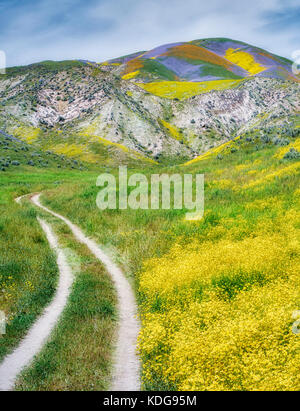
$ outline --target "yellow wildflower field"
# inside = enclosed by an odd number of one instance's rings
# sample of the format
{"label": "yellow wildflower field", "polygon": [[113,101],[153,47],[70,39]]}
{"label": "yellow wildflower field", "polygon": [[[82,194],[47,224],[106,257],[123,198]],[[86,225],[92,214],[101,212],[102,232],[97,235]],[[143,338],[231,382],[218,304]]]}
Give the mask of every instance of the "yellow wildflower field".
{"label": "yellow wildflower field", "polygon": [[300,338],[292,333],[292,314],[300,305],[300,212],[282,214],[276,222],[280,228],[278,233],[265,232],[263,220],[253,235],[240,241],[234,239],[234,230],[225,232],[227,238],[216,241],[193,242],[187,246],[176,244],[165,257],[150,260],[145,264],[140,280],[140,289],[144,297],[142,332],[140,338],[140,350],[145,360],[144,382],[150,384],[153,378],[158,378],[182,390],[300,390],[300,380],[298,370],[300,358]]}
{"label": "yellow wildflower field", "polygon": [[212,90],[222,90],[233,87],[237,86],[242,80],[213,80],[211,81],[198,82],[178,81],[165,81],[146,83],[136,83],[136,85],[157,96],[172,99],[178,98],[178,99],[182,100],[201,94],[206,93]]}
{"label": "yellow wildflower field", "polygon": [[[291,330],[296,318],[292,314],[300,308],[300,218],[299,173],[300,162],[271,164],[272,157],[267,169],[260,159],[222,168],[222,178],[215,178],[221,174],[214,171],[207,179],[207,189],[219,190],[230,198],[235,198],[223,216],[217,219],[215,211],[207,209],[204,220],[193,227],[194,236],[173,236],[177,240],[164,255],[146,260],[139,275],[139,291],[141,296],[142,328],[139,341],[139,348],[143,361],[143,381],[146,388],[189,390],[299,390],[300,337]],[[199,235],[207,220],[213,222],[205,234]]]}
{"label": "yellow wildflower field", "polygon": [[226,52],[226,59],[238,65],[243,68],[249,72],[249,74],[254,75],[266,70],[266,67],[263,66],[256,62],[254,57],[250,54],[244,51],[241,51],[241,49],[235,49],[229,48]]}

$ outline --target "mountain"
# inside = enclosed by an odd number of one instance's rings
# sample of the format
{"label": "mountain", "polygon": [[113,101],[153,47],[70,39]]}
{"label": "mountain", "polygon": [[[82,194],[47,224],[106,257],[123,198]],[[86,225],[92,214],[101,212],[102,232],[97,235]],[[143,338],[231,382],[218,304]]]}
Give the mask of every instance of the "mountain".
{"label": "mountain", "polygon": [[103,163],[138,161],[162,161],[166,158],[177,163],[191,159],[242,134],[249,133],[266,133],[275,137],[287,130],[294,134],[298,129],[297,120],[299,113],[299,77],[293,74],[290,61],[248,44],[228,39],[216,38],[164,45],[149,51],[141,52],[100,63],[85,60],[56,62],[47,61],[23,67],[8,68],[6,75],[0,76],[0,130],[35,146],[40,150],[49,150],[56,154],[79,159],[84,162]]}
{"label": "mountain", "polygon": [[252,76],[297,80],[291,69],[292,63],[288,60],[247,44],[229,39],[218,38],[214,39],[197,40],[190,42],[169,44],[158,47],[150,51],[137,53],[102,63],[102,66],[107,66],[114,72],[121,75],[123,79],[134,79],[138,82],[147,83],[151,81],[177,81],[200,82],[232,80],[240,80]]}

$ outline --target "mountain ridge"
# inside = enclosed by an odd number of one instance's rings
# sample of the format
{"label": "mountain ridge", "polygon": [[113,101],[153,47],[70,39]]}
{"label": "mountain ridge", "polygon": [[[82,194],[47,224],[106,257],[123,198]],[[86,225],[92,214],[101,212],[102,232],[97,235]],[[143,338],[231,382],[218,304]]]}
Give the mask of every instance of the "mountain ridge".
{"label": "mountain ridge", "polygon": [[43,150],[52,150],[56,153],[95,163],[105,161],[118,161],[121,152],[125,153],[122,160],[126,162],[127,155],[148,158],[158,162],[167,157],[176,162],[187,161],[250,130],[255,133],[264,133],[274,129],[277,136],[287,124],[292,131],[295,127],[293,119],[299,115],[299,78],[292,73],[290,61],[245,43],[227,39],[204,39],[160,46],[142,54],[138,53],[99,63],[82,60],[56,62],[46,61],[28,66],[9,68],[5,76],[0,76],[0,129]]}
{"label": "mountain ridge", "polygon": [[[291,68],[292,62],[287,59],[268,52],[262,49],[243,42],[224,38],[213,38],[209,39],[195,40],[188,42],[181,42],[166,44],[155,48],[149,51],[133,54],[119,58],[106,61],[101,65],[112,66],[112,70],[118,73],[121,69],[121,75],[125,75],[135,73],[134,77],[138,81],[148,80],[154,73],[156,68],[151,67],[151,60],[155,60],[155,64],[164,67],[165,73],[162,68],[156,70],[157,79],[197,81],[219,80],[228,78],[233,79],[243,78],[253,75],[272,76],[285,79],[289,78],[298,81],[298,79],[293,73]],[[114,67],[121,65],[119,70]]]}

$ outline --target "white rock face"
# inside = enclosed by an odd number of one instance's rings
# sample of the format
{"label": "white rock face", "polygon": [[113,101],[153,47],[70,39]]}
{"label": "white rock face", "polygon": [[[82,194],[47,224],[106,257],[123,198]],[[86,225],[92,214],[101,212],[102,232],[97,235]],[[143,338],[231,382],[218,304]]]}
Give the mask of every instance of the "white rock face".
{"label": "white rock face", "polygon": [[147,156],[154,157],[160,154],[193,157],[252,128],[264,129],[274,125],[284,124],[291,115],[299,112],[300,101],[299,96],[299,83],[288,81],[255,77],[242,82],[237,88],[220,91],[214,91],[193,97],[183,101],[170,100],[151,95],[130,81],[121,80],[117,75],[86,65],[62,70],[51,70],[29,67],[24,69],[22,73],[0,79],[0,129],[11,129],[23,125],[39,127],[46,133],[57,128],[71,134],[89,136],[97,136],[137,151]]}

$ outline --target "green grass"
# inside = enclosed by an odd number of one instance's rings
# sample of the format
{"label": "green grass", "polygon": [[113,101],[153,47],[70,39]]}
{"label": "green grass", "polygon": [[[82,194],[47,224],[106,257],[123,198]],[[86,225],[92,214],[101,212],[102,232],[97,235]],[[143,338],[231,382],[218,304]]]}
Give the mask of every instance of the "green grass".
{"label": "green grass", "polygon": [[34,70],[36,74],[45,72],[62,70],[69,70],[75,68],[80,68],[84,66],[84,63],[76,60],[54,61],[47,60],[37,63],[35,63],[29,66],[20,66],[11,67],[7,68],[5,76],[8,77],[22,74],[28,71],[28,67],[32,70]]}
{"label": "green grass", "polygon": [[31,128],[24,127],[20,127],[11,131],[20,139],[15,140],[4,136],[0,133],[0,172],[5,172],[9,168],[15,169],[20,166],[29,166],[34,168],[51,169],[55,168],[62,169],[72,169],[81,170],[94,169],[98,168],[98,163],[102,166],[113,166],[117,163],[120,164],[124,163],[130,166],[137,166],[142,163],[155,161],[131,150],[126,147],[95,135],[89,132],[85,133],[75,134],[67,131],[61,132],[59,129],[45,133],[36,129],[34,133]]}
{"label": "green grass", "polygon": [[[134,284],[141,312],[150,305],[152,313],[164,313],[167,308],[163,295],[157,294],[151,302],[142,291],[139,281],[147,260],[165,256],[176,243],[186,246],[197,240],[200,244],[208,239],[214,243],[227,236],[238,242],[256,235],[257,226],[265,225],[270,235],[279,231],[275,219],[282,213],[300,209],[293,194],[299,186],[299,171],[291,175],[280,175],[257,187],[240,188],[267,175],[297,164],[297,161],[288,161],[280,160],[274,156],[279,148],[271,143],[261,143],[257,148],[257,141],[249,142],[242,140],[237,146],[236,151],[223,153],[222,159],[210,158],[186,167],[177,167],[144,169],[143,173],[149,176],[154,172],[185,173],[204,173],[206,181],[205,186],[205,215],[201,221],[192,223],[185,221],[185,210],[107,210],[100,212],[96,206],[96,197],[99,190],[95,185],[96,175],[88,182],[74,183],[72,182],[47,192],[45,196],[45,204],[65,215],[80,226],[88,234],[94,238],[109,251],[118,255],[118,261]],[[215,290],[220,299],[226,301],[234,301],[241,291],[248,292],[254,287],[265,287],[269,281],[262,272],[241,273],[237,271],[229,275],[213,278],[210,284],[211,289]],[[155,374],[151,383],[145,382],[145,389],[162,390],[171,383]],[[280,208],[269,206],[258,208],[250,207],[257,202],[273,200],[278,204],[282,204]],[[188,309],[184,291],[178,290],[177,301],[183,309]],[[195,285],[195,299],[201,303],[202,296],[205,290],[200,283]],[[145,371],[149,357],[143,357]],[[132,169],[130,173],[140,171]],[[252,170],[254,174],[247,172]]]}
{"label": "green grass", "polygon": [[225,67],[220,66],[200,60],[190,59],[186,58],[185,60],[191,64],[197,65],[201,66],[201,76],[206,76],[204,75],[218,77],[221,79],[242,79],[242,77],[225,68]]}
{"label": "green grass", "polygon": [[46,239],[36,219],[37,213],[34,207],[27,203],[21,206],[14,202],[15,197],[28,193],[36,192],[55,187],[68,181],[75,181],[79,178],[89,179],[91,175],[86,172],[81,173],[75,170],[64,170],[58,171],[52,169],[46,170],[22,165],[18,167],[9,167],[7,171],[1,174],[0,187],[0,277],[0,309],[4,311],[8,319],[7,332],[4,337],[0,338],[0,359],[24,336],[30,326],[41,312],[44,306],[48,304],[55,290],[57,278],[57,269],[55,256],[49,247]]}
{"label": "green grass", "polygon": [[5,312],[8,319],[5,336],[0,337],[0,360],[4,357],[21,339],[40,313],[45,305],[49,303],[56,287],[57,275],[57,269],[55,257],[49,248],[46,238],[42,233],[36,218],[36,211],[29,205],[21,207],[15,204],[12,197],[17,191],[16,187],[5,187],[1,180],[0,191],[0,247],[1,251],[0,258],[0,309]]}
{"label": "green grass", "polygon": [[24,391],[38,390],[47,391],[75,390],[96,391],[109,389],[111,375],[112,349],[114,345],[116,319],[117,319],[115,291],[111,280],[103,266],[90,253],[85,247],[74,241],[74,237],[66,226],[50,217],[51,225],[55,227],[62,247],[68,250],[69,259],[72,267],[72,259],[76,261],[76,267],[80,263],[80,268],[77,272],[70,297],[66,308],[51,338],[35,361],[19,378],[16,389]]}
{"label": "green grass", "polygon": [[[24,166],[18,169],[11,169],[1,175],[1,193],[0,206],[6,217],[10,219],[9,232],[22,233],[29,245],[17,259],[15,249],[20,250],[20,236],[4,237],[1,232],[1,251],[4,247],[9,263],[7,267],[13,267],[18,289],[21,293],[20,299],[26,294],[20,289],[25,277],[23,270],[18,271],[18,264],[33,261],[38,254],[40,267],[35,274],[35,285],[39,282],[46,271],[49,281],[49,267],[55,267],[50,280],[55,284],[57,275],[54,257],[45,241],[35,243],[42,235],[36,221],[36,213],[30,205],[21,207],[14,204],[13,198],[22,194],[35,191],[45,191],[43,198],[44,203],[69,218],[113,255],[134,286],[141,313],[149,306],[151,312],[160,316],[167,311],[167,299],[158,292],[150,302],[139,284],[147,260],[166,256],[175,243],[187,246],[196,240],[201,244],[209,239],[214,244],[227,235],[234,241],[242,241],[255,235],[257,227],[265,224],[269,233],[279,232],[276,220],[279,212],[298,210],[299,206],[293,193],[299,188],[299,170],[293,174],[282,174],[257,186],[246,186],[262,177],[297,164],[297,160],[287,161],[278,159],[275,155],[279,147],[269,142],[254,140],[243,139],[235,145],[236,151],[227,150],[222,154],[222,158],[212,157],[188,166],[144,167],[143,171],[149,178],[152,173],[205,173],[205,214],[203,220],[192,223],[185,220],[185,210],[99,210],[96,205],[96,198],[99,188],[95,186],[97,177],[105,168],[80,172],[76,170],[31,169]],[[33,365],[19,379],[18,389],[30,390],[77,389],[104,389],[108,387],[114,326],[116,317],[114,290],[103,269],[82,246],[78,245],[63,224],[51,219],[60,240],[64,246],[72,249],[81,261],[82,270],[76,278],[69,304],[53,336]],[[268,282],[262,273],[241,273],[237,269],[235,273],[214,277],[209,285],[224,302],[234,301],[241,292],[250,292],[253,287],[265,287]],[[17,337],[7,341],[3,354],[9,350],[26,331],[51,296],[42,292],[49,289],[49,283],[45,283],[39,288],[44,298],[36,300],[29,292],[29,298],[35,301],[29,306],[30,322],[21,328]],[[145,389],[161,390],[167,387],[175,390],[177,386],[156,373],[150,382],[145,382]],[[205,295],[206,288],[200,283],[194,285],[194,299],[200,304]],[[176,300],[182,309],[188,309],[183,290],[177,289]],[[273,200],[280,205],[280,209],[272,206],[258,207],[248,207],[256,202]],[[20,300],[15,296],[7,306],[11,310]],[[129,174],[141,172],[141,168],[129,168]],[[151,357],[143,356],[144,368]],[[46,256],[53,262],[48,267]],[[118,169],[109,170],[117,176]],[[0,229],[6,230],[5,220]],[[1,343],[8,337],[1,338]]]}
{"label": "green grass", "polygon": [[[0,296],[0,309],[4,311],[9,319],[6,334],[0,337],[0,360],[13,349],[26,333],[43,309],[50,301],[54,293],[58,276],[55,256],[51,250],[36,218],[40,211],[36,209],[25,199],[20,206],[13,199],[22,194],[42,191],[72,182],[94,182],[94,174],[86,171],[33,168],[22,166],[15,168],[11,167],[1,175],[0,192],[0,245],[1,249],[0,264],[1,289]],[[83,246],[76,243],[66,227],[53,219],[49,219],[57,232],[60,243],[75,254],[80,261],[81,271],[77,274],[69,302],[59,324],[42,353],[19,381],[18,389],[27,390],[60,390],[71,389],[99,390],[108,389],[110,380],[112,351],[114,342],[115,326],[117,316],[115,292],[110,279],[103,267]],[[73,337],[76,329],[76,338]]]}
{"label": "green grass", "polygon": [[162,64],[159,61],[146,59],[148,60],[143,60],[143,66],[140,71],[147,79],[147,77],[151,78],[153,76],[162,80],[167,80],[171,81],[176,79],[176,74],[171,70],[167,68]]}
{"label": "green grass", "polygon": [[81,161],[77,158],[69,158],[62,154],[58,154],[49,149],[50,143],[47,148],[38,144],[32,145],[18,139],[13,139],[9,137],[6,137],[0,134],[0,171],[1,175],[9,170],[16,170],[21,167],[23,169],[49,169],[53,170],[54,168],[61,169],[66,169],[73,170],[71,169],[83,170],[88,168],[89,166]]}

